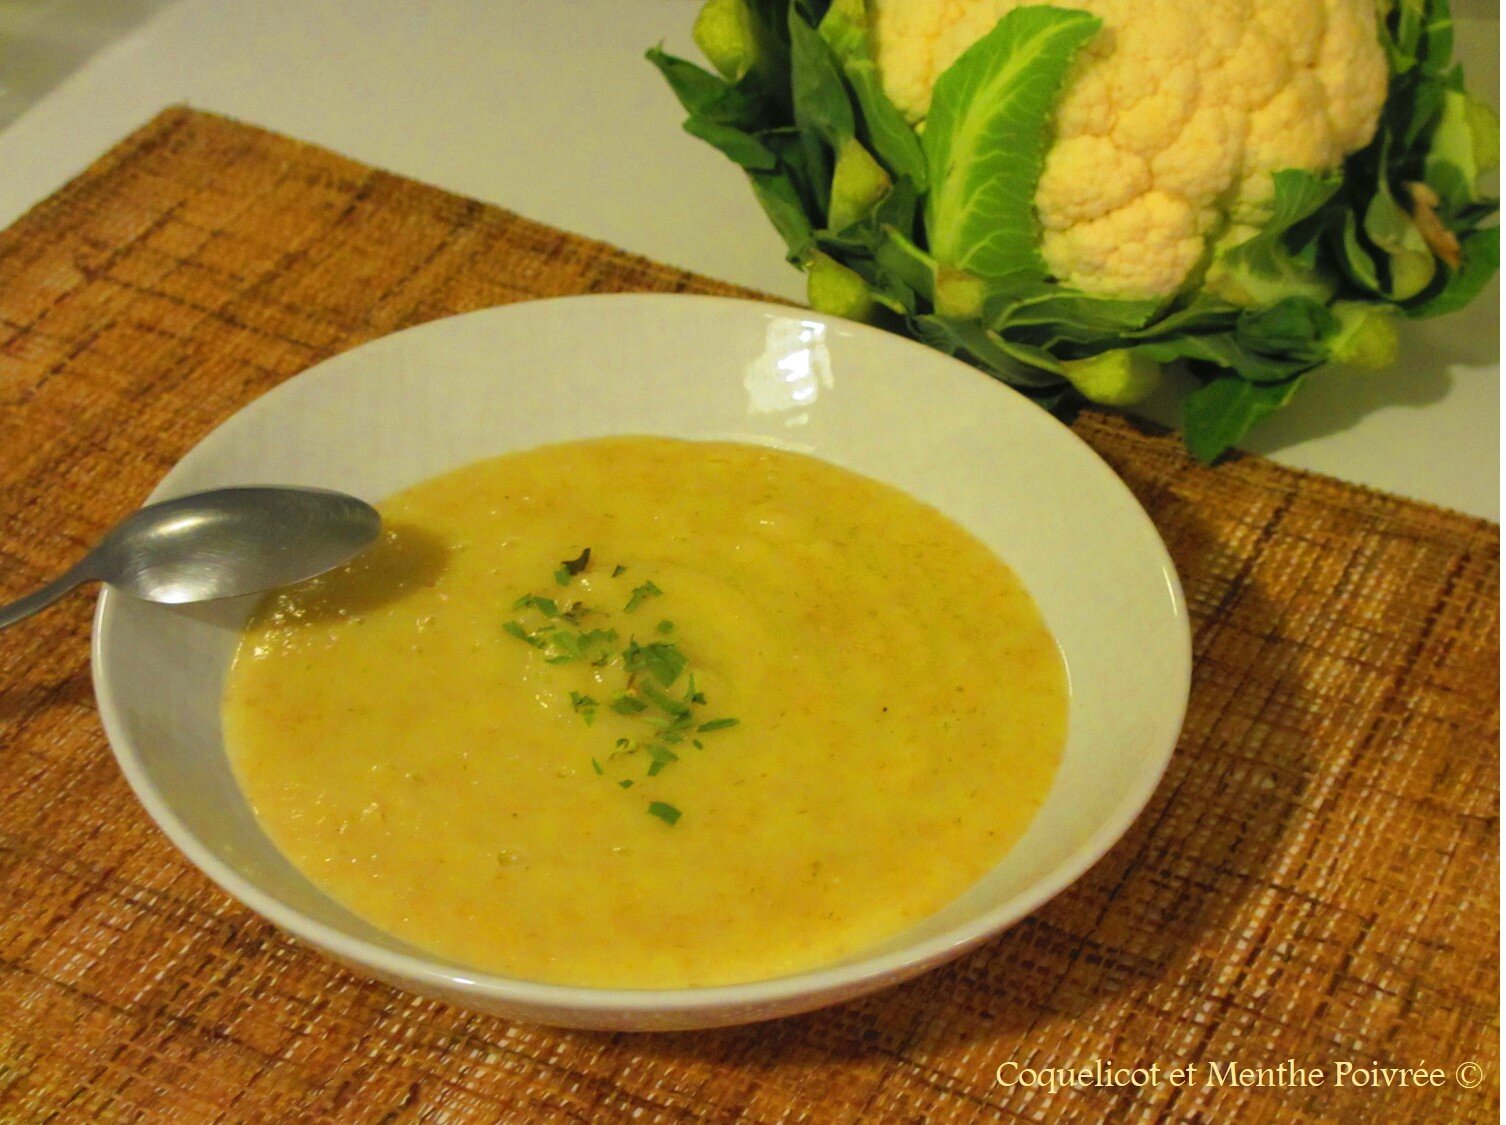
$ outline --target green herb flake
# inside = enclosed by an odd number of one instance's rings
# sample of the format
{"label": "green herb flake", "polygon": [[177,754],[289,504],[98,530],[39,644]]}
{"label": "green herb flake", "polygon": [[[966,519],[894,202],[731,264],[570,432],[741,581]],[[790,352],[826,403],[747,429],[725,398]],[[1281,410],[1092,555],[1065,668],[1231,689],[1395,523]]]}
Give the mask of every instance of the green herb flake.
{"label": "green herb flake", "polygon": [[626,566],[620,564],[616,565],[611,573],[611,577],[618,577],[626,571]]}
{"label": "green herb flake", "polygon": [[599,760],[593,757],[591,760],[594,772],[599,776],[604,774],[604,769]]}
{"label": "green herb flake", "polygon": [[651,581],[646,581],[633,589],[629,600],[624,608],[624,612],[632,612],[637,609],[640,604],[649,597],[662,595],[662,590]]}
{"label": "green herb flake", "polygon": [[578,646],[582,659],[589,660],[594,666],[601,666],[609,660],[611,655],[611,646],[617,641],[617,632],[611,628],[604,630],[591,630],[580,633],[578,637]]}
{"label": "green herb flake", "polygon": [[582,661],[585,657],[581,634],[558,628],[551,628],[542,634],[546,650],[546,663],[558,664]]}
{"label": "green herb flake", "polygon": [[618,782],[619,787],[624,789],[631,788],[635,783],[630,779],[623,779]]}
{"label": "green herb flake", "polygon": [[625,715],[631,715],[639,713],[646,709],[648,704],[637,697],[625,694],[620,694],[613,699],[611,706],[613,711]]}
{"label": "green herb flake", "polygon": [[578,575],[586,569],[590,561],[591,555],[591,549],[587,547],[574,559],[562,561],[561,569],[567,576],[567,581],[561,585],[568,584],[568,578]]}
{"label": "green herb flake", "polygon": [[667,695],[650,681],[644,681],[638,685],[637,689],[643,698],[665,713],[679,719],[689,717],[690,709],[688,705]]}
{"label": "green herb flake", "polygon": [[591,696],[571,691],[570,696],[572,708],[581,715],[587,726],[594,724],[598,702]]}
{"label": "green herb flake", "polygon": [[516,621],[508,621],[503,623],[502,630],[533,647],[543,648],[543,642],[523,628],[521,624]]}
{"label": "green herb flake", "polygon": [[661,620],[657,625],[656,630],[659,634],[664,635],[672,633],[675,627],[672,621],[666,620]]}
{"label": "green herb flake", "polygon": [[611,659],[611,647],[617,643],[617,630],[590,630],[580,634],[580,648],[581,660],[588,660],[598,668]]}
{"label": "green herb flake", "polygon": [[557,603],[552,599],[532,594],[526,594],[515,601],[512,608],[517,609],[536,608],[547,617],[557,617],[561,616]]}
{"label": "green herb flake", "polygon": [[554,579],[557,585],[564,587],[569,585],[571,574],[566,568],[562,566],[554,572]]}
{"label": "green herb flake", "polygon": [[656,801],[650,803],[647,810],[649,814],[658,818],[668,825],[674,826],[683,814],[675,807],[663,802]]}
{"label": "green herb flake", "polygon": [[710,732],[717,730],[729,728],[738,724],[739,720],[735,718],[723,718],[713,720],[700,724],[696,729],[698,733]]}
{"label": "green herb flake", "polygon": [[534,636],[542,639],[540,646],[547,649],[546,662],[557,664],[584,661],[600,667],[610,659],[612,646],[618,638],[614,629],[573,631],[558,627],[547,627]]}
{"label": "green herb flake", "polygon": [[647,645],[640,645],[633,640],[623,652],[624,663],[629,672],[646,670],[665,687],[672,685],[686,667],[688,660],[673,642],[654,642]]}

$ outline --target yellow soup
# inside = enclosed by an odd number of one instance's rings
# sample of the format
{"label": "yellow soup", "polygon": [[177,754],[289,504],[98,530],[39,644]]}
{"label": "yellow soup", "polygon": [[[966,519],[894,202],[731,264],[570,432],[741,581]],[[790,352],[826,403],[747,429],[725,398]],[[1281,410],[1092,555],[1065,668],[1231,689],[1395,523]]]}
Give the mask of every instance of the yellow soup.
{"label": "yellow soup", "polygon": [[618,438],[552,446],[468,466],[387,500],[382,541],[347,568],[273,596],[252,619],[231,673],[225,703],[226,742],[239,780],[267,834],[307,876],[339,902],[404,940],[469,966],[534,980],[593,986],[670,987],[734,983],[810,969],[871,947],[952,900],[1003,857],[1042,803],[1062,751],[1067,711],[1064,667],[1035,606],[1009,569],[957,524],[897,490],[809,457],[742,444]]}

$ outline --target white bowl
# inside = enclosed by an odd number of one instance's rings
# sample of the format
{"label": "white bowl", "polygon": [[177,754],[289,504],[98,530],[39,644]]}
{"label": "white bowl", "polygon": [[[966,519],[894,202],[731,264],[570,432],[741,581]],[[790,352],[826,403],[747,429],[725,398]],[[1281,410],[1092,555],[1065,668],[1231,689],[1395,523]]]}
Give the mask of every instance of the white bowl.
{"label": "white bowl", "polygon": [[330,486],[373,500],[472,460],[561,440],[634,433],[753,441],[805,452],[898,486],[953,517],[993,547],[1022,577],[1061,646],[1070,679],[1069,737],[1061,767],[1044,807],[1016,847],[961,899],[880,947],[818,971],[743,985],[677,990],[604,990],[539,984],[484,974],[416,950],[351,915],[316,889],[277,852],[255,822],[228,765],[220,735],[220,695],[249,599],[182,609],[151,605],[106,590],[94,624],[94,678],[103,724],[125,775],[149,813],[187,857],[221,887],[275,924],[364,974],[466,1006],[529,1021],[588,1028],[662,1029],[718,1026],[791,1014],[867,994],[956,957],[1019,919],[1077,878],[1119,838],[1148,800],[1170,756],[1184,715],[1190,672],[1189,626],[1176,573],[1151,522],[1113,472],[1072,433],[1027,400],[958,361],[878,330],[789,308],[713,298],[623,294],[540,301],[480,311],[403,331],[330,359],[250,404],[196,446],[152,493],[155,500],[218,486],[255,483]]}

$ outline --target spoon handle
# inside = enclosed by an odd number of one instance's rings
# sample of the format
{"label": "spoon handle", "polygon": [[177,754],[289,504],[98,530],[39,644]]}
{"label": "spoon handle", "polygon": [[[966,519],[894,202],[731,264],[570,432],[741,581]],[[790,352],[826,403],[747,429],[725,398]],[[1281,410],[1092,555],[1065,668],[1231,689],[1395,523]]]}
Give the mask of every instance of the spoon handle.
{"label": "spoon handle", "polygon": [[75,568],[39,589],[13,602],[0,606],[0,630],[5,628],[41,610],[59,599],[87,578]]}

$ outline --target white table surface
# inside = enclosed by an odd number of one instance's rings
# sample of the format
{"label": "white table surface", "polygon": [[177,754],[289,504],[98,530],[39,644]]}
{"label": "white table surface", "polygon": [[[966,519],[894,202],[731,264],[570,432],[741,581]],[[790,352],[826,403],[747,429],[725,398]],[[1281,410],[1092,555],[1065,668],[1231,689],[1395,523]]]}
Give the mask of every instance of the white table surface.
{"label": "white table surface", "polygon": [[[783,262],[782,247],[731,163],[679,130],[683,114],[642,51],[661,40],[671,52],[696,57],[688,35],[698,4],[691,0],[0,0],[0,226],[8,224],[165,106],[182,103],[231,116],[669,263],[801,301],[803,278]],[[1495,519],[1499,518],[1499,282],[1462,314],[1405,326],[1401,362],[1387,372],[1315,375],[1286,411],[1265,424],[1248,446],[1285,463]],[[1473,90],[1499,104],[1499,7],[1487,0],[1455,0],[1459,48]]]}

